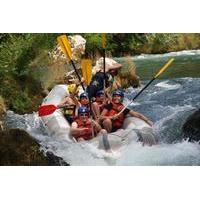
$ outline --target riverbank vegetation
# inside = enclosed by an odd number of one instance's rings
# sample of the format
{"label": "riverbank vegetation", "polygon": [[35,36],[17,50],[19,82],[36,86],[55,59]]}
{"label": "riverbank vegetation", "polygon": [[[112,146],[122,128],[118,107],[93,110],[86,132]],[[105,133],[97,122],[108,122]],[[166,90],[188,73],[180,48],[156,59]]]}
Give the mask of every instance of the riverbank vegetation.
{"label": "riverbank vegetation", "polygon": [[[128,56],[126,55],[132,56],[140,54],[157,54],[170,52],[175,51],[187,50],[192,49],[200,49],[200,34],[196,33],[187,34],[181,33],[133,33],[123,33],[119,34],[115,33],[113,34],[107,34],[107,48],[106,46],[108,56],[111,55],[115,57]],[[86,45],[86,53],[91,56],[98,55],[101,51],[102,47],[101,40],[101,34],[82,34],[84,38],[88,41]]]}
{"label": "riverbank vegetation", "polygon": [[[61,71],[58,64],[52,62],[48,55],[48,52],[53,50],[56,45],[56,37],[61,34],[54,33],[50,34],[10,34],[5,33],[0,35],[0,81],[1,85],[0,90],[0,96],[5,104],[6,108],[18,113],[24,113],[36,111],[43,98],[42,92],[48,86],[47,81],[53,83],[55,79],[53,76],[47,79],[43,79],[44,74],[48,74],[48,68],[50,72],[49,74],[54,74],[59,74],[63,76],[64,67]],[[145,53],[149,54],[162,53],[174,51],[193,49],[200,49],[200,34],[181,34],[159,33],[155,34],[149,33],[122,33],[120,34],[114,33],[112,34],[107,34],[107,43],[106,48],[107,56],[112,56],[116,57],[125,56],[132,56],[138,54]],[[86,40],[86,55],[91,58],[95,59],[100,56],[102,51],[101,34],[83,33],[82,35]]]}

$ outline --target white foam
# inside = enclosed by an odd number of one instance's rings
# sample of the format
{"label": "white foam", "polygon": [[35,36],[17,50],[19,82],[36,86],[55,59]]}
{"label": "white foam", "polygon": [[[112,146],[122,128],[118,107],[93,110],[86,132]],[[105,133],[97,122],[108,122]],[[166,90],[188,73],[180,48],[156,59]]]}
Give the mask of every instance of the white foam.
{"label": "white foam", "polygon": [[184,142],[173,144],[164,144],[156,145],[151,147],[145,146],[147,147],[141,147],[141,145],[137,143],[130,145],[126,150],[121,158],[117,161],[116,165],[143,165],[141,166],[148,165],[157,165],[155,166],[162,165],[191,165],[192,162],[194,166],[195,165],[198,165],[200,159],[199,155],[200,151],[200,148],[198,144],[190,143],[186,141],[182,141]]}
{"label": "white foam", "polygon": [[[123,148],[118,152],[108,153],[102,150],[97,149],[95,146],[85,143],[81,144],[68,141],[64,136],[62,138],[47,134],[37,114],[37,113],[23,115],[19,115],[12,112],[8,112],[10,124],[11,123],[11,127],[16,128],[20,128],[26,130],[31,135],[39,141],[41,145],[41,149],[45,151],[50,151],[57,156],[62,157],[65,161],[71,165],[200,165],[200,148],[198,144],[193,144],[186,141],[181,142],[174,144],[160,144],[152,147],[146,146],[143,147],[141,143],[135,142],[134,141],[129,145]],[[194,107],[186,102],[186,105],[168,106],[156,105],[157,113],[162,112],[162,119],[156,121],[154,125],[154,130],[157,134],[161,134],[162,132],[169,124],[173,119],[177,119],[177,117],[185,112],[193,109]],[[167,90],[170,88],[180,87],[179,83],[174,85],[166,81],[162,82],[157,84],[156,87],[161,87]],[[189,79],[192,81],[195,79]],[[134,105],[138,105],[136,102]]]}
{"label": "white foam", "polygon": [[146,59],[150,59],[164,57],[173,57],[180,56],[195,55],[200,55],[200,50],[185,50],[177,52],[173,52],[162,54],[143,54],[136,56],[133,57],[134,60]]}
{"label": "white foam", "polygon": [[180,112],[183,112],[188,111],[193,109],[195,108],[190,105],[186,105],[182,106],[176,105],[178,106],[168,106],[163,109],[163,113],[164,113],[168,116],[166,116],[159,120],[154,124],[154,130],[156,134],[157,132],[157,134],[163,131],[166,127],[165,123],[167,123],[165,122],[171,119],[175,119],[177,115],[179,115]]}
{"label": "white foam", "polygon": [[[102,150],[99,150],[90,144],[84,143],[80,145],[80,143],[73,143],[66,140],[65,139],[47,135],[41,130],[41,123],[39,126],[40,120],[36,114],[26,115],[23,116],[10,113],[11,116],[14,121],[18,121],[23,119],[22,124],[18,124],[22,129],[26,129],[32,136],[39,140],[41,145],[41,149],[45,151],[51,151],[56,155],[63,158],[65,161],[71,165],[192,165],[190,164],[196,165],[200,162],[199,159],[200,152],[199,145],[190,143],[186,141],[180,143],[174,144],[162,144],[150,147],[146,146],[143,147],[141,143],[133,142],[129,145],[121,149],[121,151],[119,152],[108,153]],[[190,106],[178,107],[178,106],[172,109],[174,109],[179,111],[192,108]],[[173,117],[171,114],[169,117]],[[23,123],[24,127],[21,127]]]}
{"label": "white foam", "polygon": [[173,84],[173,85],[168,83],[168,81],[164,81],[159,83],[158,83],[154,86],[158,87],[167,88],[165,89],[172,90],[177,89],[181,87],[181,85],[179,84]]}

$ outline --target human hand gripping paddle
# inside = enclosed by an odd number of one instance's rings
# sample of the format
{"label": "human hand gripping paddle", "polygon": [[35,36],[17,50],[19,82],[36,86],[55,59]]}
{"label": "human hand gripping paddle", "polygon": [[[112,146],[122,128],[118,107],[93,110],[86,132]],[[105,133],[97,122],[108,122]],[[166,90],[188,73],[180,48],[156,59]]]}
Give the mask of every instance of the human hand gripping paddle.
{"label": "human hand gripping paddle", "polygon": [[[53,113],[58,109],[64,108],[70,105],[66,104],[68,105],[64,104],[61,104],[57,106],[53,105],[54,104],[50,104],[48,105],[43,105],[39,107],[39,111],[38,112],[39,116],[44,116],[49,115]],[[78,85],[75,86],[77,87],[75,87],[70,95],[71,97],[75,97],[74,96],[77,90]]]}
{"label": "human hand gripping paddle", "polygon": [[135,96],[130,102],[130,103],[123,108],[120,112],[112,117],[112,119],[117,119],[122,112],[138,97],[150,84],[164,72],[171,64],[174,60],[174,58],[171,58],[158,72],[141,91],[137,94]]}

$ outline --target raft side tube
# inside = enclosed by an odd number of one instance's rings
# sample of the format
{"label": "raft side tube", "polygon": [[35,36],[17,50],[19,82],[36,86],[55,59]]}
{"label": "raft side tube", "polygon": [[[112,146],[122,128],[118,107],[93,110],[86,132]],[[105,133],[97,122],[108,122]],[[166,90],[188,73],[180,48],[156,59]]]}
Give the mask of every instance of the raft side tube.
{"label": "raft side tube", "polygon": [[[65,135],[68,137],[69,137],[70,127],[69,123],[68,123],[60,109],[57,109],[55,112],[50,115],[44,116],[41,117],[43,123],[47,129],[49,133],[50,134],[61,135]],[[43,101],[42,105],[47,105],[52,104],[56,106],[61,103],[61,102],[66,95],[68,94],[67,85],[58,85],[54,87]]]}

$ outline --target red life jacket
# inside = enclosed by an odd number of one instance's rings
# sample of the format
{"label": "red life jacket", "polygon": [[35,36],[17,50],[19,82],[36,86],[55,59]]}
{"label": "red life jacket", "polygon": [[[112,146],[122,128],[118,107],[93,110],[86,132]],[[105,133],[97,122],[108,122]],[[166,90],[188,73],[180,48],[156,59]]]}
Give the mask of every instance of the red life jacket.
{"label": "red life jacket", "polygon": [[[124,107],[124,105],[120,103],[117,104],[113,102],[111,102],[112,106],[112,109],[107,112],[106,116],[113,116],[119,113]],[[121,128],[123,124],[125,117],[124,113],[122,112],[117,119],[113,120],[112,122],[112,126],[117,129]]]}
{"label": "red life jacket", "polygon": [[84,135],[82,131],[80,135],[78,134],[74,135],[74,136],[76,139],[81,138],[83,138],[85,140],[90,140],[92,137],[92,124],[89,118],[86,122],[84,122],[80,119],[78,117],[75,121],[77,124],[79,129],[80,128],[86,128],[90,129],[88,131],[84,131]]}

